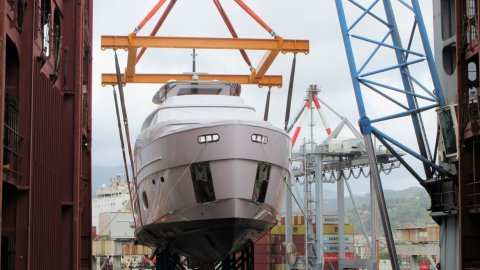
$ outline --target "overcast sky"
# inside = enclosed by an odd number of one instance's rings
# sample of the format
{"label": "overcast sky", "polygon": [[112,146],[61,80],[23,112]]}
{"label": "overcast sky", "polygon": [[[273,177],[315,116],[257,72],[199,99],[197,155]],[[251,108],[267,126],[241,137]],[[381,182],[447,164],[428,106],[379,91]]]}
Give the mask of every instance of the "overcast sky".
{"label": "overcast sky", "polygon": [[[273,0],[264,0],[260,1],[244,0],[248,5],[274,29],[276,33],[287,39],[310,39],[310,53],[306,55],[298,55],[292,110],[292,116],[302,105],[306,90],[310,84],[318,84],[322,90],[320,97],[338,112],[348,118],[357,127],[358,113],[354,97],[334,1],[303,0],[299,1]],[[100,47],[100,35],[128,35],[155,4],[157,0],[94,0],[93,125],[93,162],[95,166],[120,166],[122,162],[112,95],[112,87],[102,87],[100,83],[100,74],[114,72],[114,60],[112,50],[102,51]],[[229,37],[229,33],[211,0],[179,0],[159,33],[159,36]],[[179,73],[191,71],[191,50],[175,49],[148,50],[137,66],[137,72],[148,73]],[[247,74],[249,70],[238,51],[225,51],[197,50],[197,72]],[[154,107],[151,98],[161,85],[137,85],[129,84],[126,88],[126,99],[132,138],[136,138],[143,120]],[[283,75],[284,88],[280,89],[273,89],[270,113],[270,120],[275,126],[283,127],[287,91],[292,55],[280,55],[269,70],[268,74]],[[269,34],[255,22],[231,0],[222,2],[240,37],[263,38],[270,38]],[[254,105],[260,118],[263,114],[267,89],[254,86],[243,86],[242,95],[247,104]],[[404,169],[399,169],[394,173],[383,178],[385,188],[401,189],[417,184]],[[413,132],[405,122],[393,122],[382,127],[399,135],[407,145],[415,146]],[[373,114],[390,110],[390,106],[377,98],[366,99],[369,112]],[[432,12],[431,1],[421,1],[425,20],[428,29],[432,29]],[[326,136],[319,119],[315,117],[316,129],[316,138],[321,142]],[[361,32],[374,32],[381,28],[373,22],[358,26]],[[435,115],[431,113],[426,117],[428,124],[426,128],[432,133],[435,129]],[[248,52],[255,67],[263,56],[263,52]],[[160,13],[138,34],[148,36]],[[325,112],[333,129],[339,121],[332,113]],[[126,52],[119,52],[122,71],[126,65]],[[398,18],[400,28],[411,27],[406,18]],[[308,136],[306,126],[300,138]]]}

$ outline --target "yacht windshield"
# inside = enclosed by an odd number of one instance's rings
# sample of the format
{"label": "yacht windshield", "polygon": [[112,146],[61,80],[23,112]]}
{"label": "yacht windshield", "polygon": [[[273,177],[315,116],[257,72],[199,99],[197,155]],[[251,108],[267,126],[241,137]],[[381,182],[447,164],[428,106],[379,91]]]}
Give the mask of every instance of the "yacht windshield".
{"label": "yacht windshield", "polygon": [[177,96],[188,95],[193,95],[197,94],[208,95],[219,95],[223,89],[224,88],[203,88],[193,87],[189,88],[183,88],[179,89]]}

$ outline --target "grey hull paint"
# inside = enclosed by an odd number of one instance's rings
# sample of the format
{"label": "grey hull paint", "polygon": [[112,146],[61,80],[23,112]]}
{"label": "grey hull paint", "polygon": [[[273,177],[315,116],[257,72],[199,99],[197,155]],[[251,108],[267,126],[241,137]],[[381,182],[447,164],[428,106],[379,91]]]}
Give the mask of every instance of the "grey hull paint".
{"label": "grey hull paint", "polygon": [[[232,219],[247,221],[241,224],[256,224],[250,228],[242,225],[240,230],[231,230],[233,239],[243,238],[232,242],[228,250],[222,245],[217,246],[223,250],[211,253],[211,257],[203,255],[199,258],[204,262],[208,260],[214,261],[219,259],[219,254],[236,250],[249,241],[254,241],[277,222],[285,187],[284,178],[289,176],[290,139],[286,133],[268,123],[259,121],[223,121],[211,123],[195,125],[169,132],[167,126],[144,131],[143,138],[137,143],[135,164],[139,183],[139,193],[147,196],[140,195],[142,222],[138,219],[136,232],[139,239],[149,245],[162,244],[170,244],[180,253],[191,256],[191,244],[187,240],[184,245],[174,240],[184,237],[186,232],[177,229],[179,222],[194,223],[203,226],[201,221],[223,220]],[[190,173],[190,164],[199,162],[209,162],[216,200],[208,203],[197,203]],[[264,203],[253,202],[252,198],[258,162],[265,162],[271,164],[270,178]],[[218,142],[198,144],[198,136],[217,133],[221,138]],[[212,237],[196,241],[198,248],[212,248]],[[264,144],[252,141],[252,134],[260,134],[268,137],[268,143]],[[268,224],[260,230],[258,224]],[[149,204],[146,208],[145,196]]]}

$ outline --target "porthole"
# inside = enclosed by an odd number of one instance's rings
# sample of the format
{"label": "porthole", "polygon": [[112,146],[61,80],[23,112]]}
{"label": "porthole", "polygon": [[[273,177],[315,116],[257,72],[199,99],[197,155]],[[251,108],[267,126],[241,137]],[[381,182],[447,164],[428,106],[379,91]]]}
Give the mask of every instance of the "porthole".
{"label": "porthole", "polygon": [[163,176],[162,176],[160,180],[163,184],[165,180]]}
{"label": "porthole", "polygon": [[477,66],[475,62],[469,62],[467,68],[468,66],[468,80],[472,82],[476,81],[477,79]]}
{"label": "porthole", "polygon": [[155,183],[155,179],[152,179],[152,184],[155,185],[156,181]]}

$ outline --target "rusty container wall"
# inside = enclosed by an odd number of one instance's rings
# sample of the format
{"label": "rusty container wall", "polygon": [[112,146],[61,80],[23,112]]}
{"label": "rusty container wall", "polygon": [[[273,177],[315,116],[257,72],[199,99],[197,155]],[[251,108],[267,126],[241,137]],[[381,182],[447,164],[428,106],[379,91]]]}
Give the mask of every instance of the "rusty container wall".
{"label": "rusty container wall", "polygon": [[64,0],[0,0],[0,115],[3,124],[0,130],[1,153],[0,159],[2,163],[0,193],[1,228],[0,269],[91,269],[91,92],[92,0],[80,1]]}

